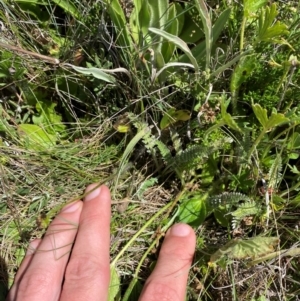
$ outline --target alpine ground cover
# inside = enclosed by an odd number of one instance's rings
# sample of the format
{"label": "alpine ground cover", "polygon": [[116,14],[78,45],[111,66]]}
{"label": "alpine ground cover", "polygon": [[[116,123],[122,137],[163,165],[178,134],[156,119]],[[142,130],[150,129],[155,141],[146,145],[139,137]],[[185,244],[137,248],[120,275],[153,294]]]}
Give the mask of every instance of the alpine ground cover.
{"label": "alpine ground cover", "polygon": [[92,182],[107,183],[111,188],[113,200],[111,271],[111,300],[136,300],[144,281],[153,267],[164,232],[174,222],[183,221],[194,226],[198,237],[194,265],[190,272],[187,300],[295,300],[299,294],[299,186],[300,123],[299,92],[299,65],[297,54],[299,47],[299,1],[196,1],[139,0],[131,1],[105,0],[100,2],[88,1],[4,1],[0,2],[0,133],[1,225],[1,296],[3,300],[30,239],[41,236],[56,212],[67,202],[81,196],[85,186]]}

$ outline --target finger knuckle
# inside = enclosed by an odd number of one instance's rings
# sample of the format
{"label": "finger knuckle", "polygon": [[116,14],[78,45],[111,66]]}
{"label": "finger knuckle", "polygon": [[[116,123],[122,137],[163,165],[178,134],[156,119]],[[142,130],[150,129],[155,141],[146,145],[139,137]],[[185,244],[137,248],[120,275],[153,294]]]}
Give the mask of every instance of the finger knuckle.
{"label": "finger knuckle", "polygon": [[92,280],[99,277],[102,274],[109,272],[109,266],[107,266],[101,263],[99,259],[94,257],[95,256],[88,256],[84,255],[86,256],[77,256],[71,259],[67,267],[65,275],[65,279],[70,283],[76,283],[81,280]]}
{"label": "finger knuckle", "polygon": [[164,283],[152,283],[145,289],[144,298],[143,300],[148,301],[153,301],[157,300],[164,301],[180,301],[180,299],[176,289],[171,286]]}
{"label": "finger knuckle", "polygon": [[34,296],[41,296],[41,297],[50,289],[53,284],[54,279],[53,278],[53,274],[48,271],[44,269],[40,270],[41,269],[36,269],[31,272],[25,273],[20,282],[18,289],[18,295],[22,296],[25,300],[27,295]]}

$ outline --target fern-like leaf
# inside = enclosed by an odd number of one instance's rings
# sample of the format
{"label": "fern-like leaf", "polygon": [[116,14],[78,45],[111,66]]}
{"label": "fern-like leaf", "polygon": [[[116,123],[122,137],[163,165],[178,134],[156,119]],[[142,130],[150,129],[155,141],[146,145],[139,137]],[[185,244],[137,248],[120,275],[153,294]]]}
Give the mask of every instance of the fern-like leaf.
{"label": "fern-like leaf", "polygon": [[282,168],[283,168],[281,155],[279,154],[278,154],[275,159],[269,171],[268,178],[269,176],[269,180],[268,187],[270,188],[272,188],[276,187],[276,186],[281,179],[282,177]]}
{"label": "fern-like leaf", "polygon": [[209,197],[207,201],[208,201],[208,205],[212,207],[215,206],[225,205],[229,204],[230,205],[235,204],[241,201],[251,202],[251,198],[244,194],[236,192],[228,192]]}
{"label": "fern-like leaf", "polygon": [[239,205],[238,209],[232,212],[231,211],[232,219],[232,228],[235,229],[238,225],[245,217],[258,215],[261,211],[261,209],[256,202],[252,201],[249,201]]}

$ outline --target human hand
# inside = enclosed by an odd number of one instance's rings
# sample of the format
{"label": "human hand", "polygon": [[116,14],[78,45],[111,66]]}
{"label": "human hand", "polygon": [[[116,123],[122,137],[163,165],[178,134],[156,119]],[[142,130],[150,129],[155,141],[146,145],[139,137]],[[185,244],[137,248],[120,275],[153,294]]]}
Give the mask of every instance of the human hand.
{"label": "human hand", "polygon": [[[110,231],[111,201],[109,189],[104,185],[88,194],[83,202],[79,201],[74,202],[64,207],[51,223],[43,239],[38,239],[31,242],[26,255],[16,275],[14,283],[7,297],[7,301],[79,301],[88,300],[92,301],[107,300],[110,274],[110,257],[109,253],[110,243]],[[176,224],[166,234],[155,269],[146,282],[139,301],[161,300],[184,301],[188,275],[192,261],[195,247],[195,234],[191,227],[183,224]],[[88,192],[96,187],[94,183],[87,188]]]}

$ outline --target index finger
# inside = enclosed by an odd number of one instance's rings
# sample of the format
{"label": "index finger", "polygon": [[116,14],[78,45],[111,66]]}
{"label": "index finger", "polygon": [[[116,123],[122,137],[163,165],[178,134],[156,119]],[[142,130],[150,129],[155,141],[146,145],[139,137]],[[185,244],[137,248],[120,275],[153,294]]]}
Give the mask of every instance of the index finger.
{"label": "index finger", "polygon": [[[110,229],[111,201],[109,189],[105,186],[101,186],[86,196],[83,206],[81,214],[77,236],[70,260],[67,267],[65,275],[65,280],[60,301],[91,300],[98,300],[100,295],[106,301],[108,291],[110,272],[109,264],[110,262],[109,252],[110,244]],[[94,189],[97,184],[92,184],[87,189],[87,191]]]}

